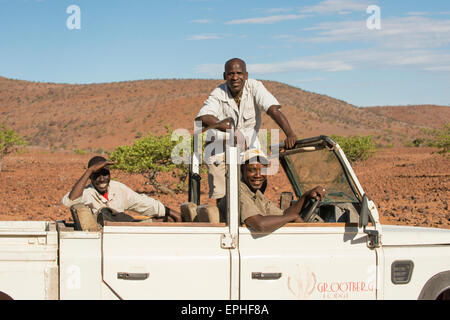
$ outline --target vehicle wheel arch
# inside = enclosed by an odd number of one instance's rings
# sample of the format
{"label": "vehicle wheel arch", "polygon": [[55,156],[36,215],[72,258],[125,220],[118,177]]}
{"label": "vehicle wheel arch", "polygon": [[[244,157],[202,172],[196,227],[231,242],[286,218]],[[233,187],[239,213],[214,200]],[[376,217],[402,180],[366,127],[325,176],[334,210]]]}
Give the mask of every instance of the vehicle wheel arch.
{"label": "vehicle wheel arch", "polygon": [[432,277],[426,282],[419,295],[418,300],[430,300],[443,299],[445,300],[450,299],[450,271],[445,271],[437,274]]}

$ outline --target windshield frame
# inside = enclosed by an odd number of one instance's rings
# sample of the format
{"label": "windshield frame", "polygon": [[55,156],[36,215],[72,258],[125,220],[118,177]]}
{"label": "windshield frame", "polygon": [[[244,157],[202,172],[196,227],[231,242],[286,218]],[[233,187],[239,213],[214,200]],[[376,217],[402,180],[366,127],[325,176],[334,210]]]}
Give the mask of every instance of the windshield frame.
{"label": "windshield frame", "polygon": [[[362,201],[362,196],[353,180],[346,164],[343,158],[336,148],[337,143],[330,138],[326,136],[321,135],[316,137],[298,140],[296,143],[294,148],[289,150],[285,150],[279,154],[279,159],[282,166],[288,178],[297,197],[300,198],[302,194],[301,189],[294,177],[294,170],[288,162],[286,156],[297,153],[304,152],[314,152],[325,148],[334,153],[337,158],[342,169],[348,184],[358,202],[361,203]],[[302,148],[306,148],[309,147],[315,147],[319,149],[314,151],[309,151],[301,150]]]}

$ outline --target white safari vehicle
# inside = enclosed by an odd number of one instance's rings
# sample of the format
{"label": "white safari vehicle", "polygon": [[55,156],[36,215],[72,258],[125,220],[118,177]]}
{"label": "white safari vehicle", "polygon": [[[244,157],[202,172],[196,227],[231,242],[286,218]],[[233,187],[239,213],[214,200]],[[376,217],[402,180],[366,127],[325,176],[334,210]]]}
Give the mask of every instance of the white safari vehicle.
{"label": "white safari vehicle", "polygon": [[[185,222],[175,223],[130,223],[106,222],[101,231],[94,232],[79,230],[79,226],[63,221],[0,222],[0,298],[20,299],[216,299],[220,300],[299,299],[450,299],[450,230],[431,228],[381,225],[375,204],[368,199],[341,148],[328,137],[321,136],[298,141],[294,149],[279,153],[279,160],[290,182],[297,198],[306,190],[319,185],[327,188],[326,198],[320,203],[310,204],[302,214],[306,222],[288,224],[269,234],[254,233],[239,222],[238,189],[239,171],[237,149],[233,147],[226,149],[228,206],[226,216],[220,216],[217,207],[199,204],[199,192],[198,165],[191,165],[189,202],[180,205]],[[285,209],[290,203],[293,194],[284,192],[280,197],[280,206]]]}

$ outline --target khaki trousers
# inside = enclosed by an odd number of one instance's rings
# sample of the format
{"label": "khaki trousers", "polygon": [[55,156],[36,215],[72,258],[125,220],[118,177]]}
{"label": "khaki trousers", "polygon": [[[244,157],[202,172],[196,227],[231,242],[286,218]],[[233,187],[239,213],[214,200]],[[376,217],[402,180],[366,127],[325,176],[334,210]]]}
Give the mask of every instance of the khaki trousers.
{"label": "khaki trousers", "polygon": [[208,198],[217,199],[223,198],[226,194],[226,181],[225,176],[226,170],[226,166],[224,161],[217,164],[213,163],[214,164],[207,164],[208,172],[209,196]]}

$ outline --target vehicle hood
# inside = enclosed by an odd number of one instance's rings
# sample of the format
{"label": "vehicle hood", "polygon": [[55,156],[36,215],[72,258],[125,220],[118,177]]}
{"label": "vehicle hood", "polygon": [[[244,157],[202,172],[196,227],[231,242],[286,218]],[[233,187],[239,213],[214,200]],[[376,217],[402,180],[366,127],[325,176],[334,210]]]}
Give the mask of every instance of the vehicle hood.
{"label": "vehicle hood", "polygon": [[450,230],[446,229],[419,227],[406,226],[402,226],[382,225],[382,237],[381,239],[382,245],[423,245],[446,244],[450,244]]}

